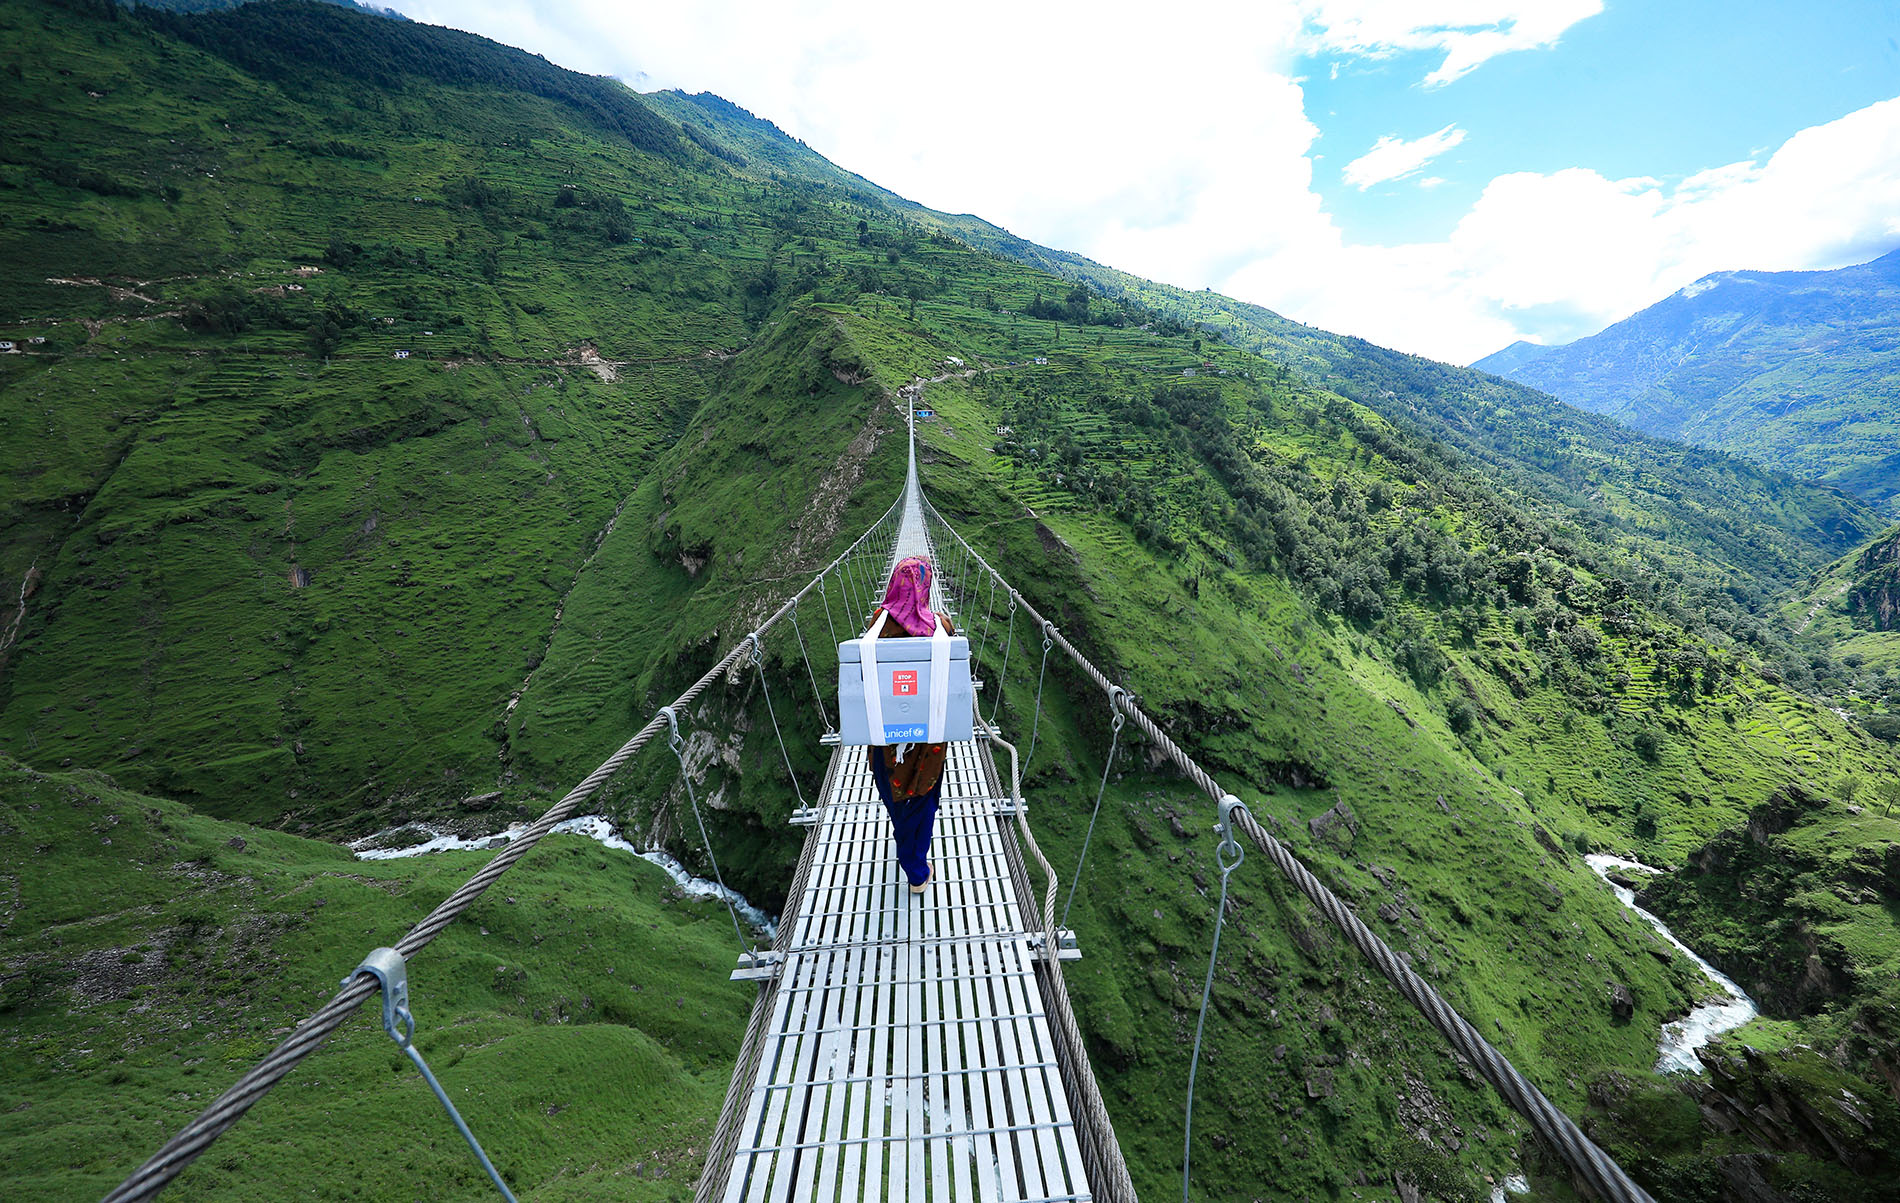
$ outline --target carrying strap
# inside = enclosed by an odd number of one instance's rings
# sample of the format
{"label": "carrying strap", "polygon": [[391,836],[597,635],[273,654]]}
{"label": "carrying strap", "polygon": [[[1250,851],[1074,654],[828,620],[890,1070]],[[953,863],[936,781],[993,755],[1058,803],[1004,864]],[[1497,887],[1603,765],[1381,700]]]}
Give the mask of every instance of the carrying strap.
{"label": "carrying strap", "polygon": [[881,703],[881,690],[875,652],[875,645],[889,614],[880,608],[876,619],[866,634],[857,641],[860,646],[860,664],[869,738],[875,744],[883,741],[884,725]]}
{"label": "carrying strap", "polygon": [[931,671],[927,734],[940,740],[947,728],[947,711],[949,699],[949,670],[951,639],[940,617],[931,636]]}

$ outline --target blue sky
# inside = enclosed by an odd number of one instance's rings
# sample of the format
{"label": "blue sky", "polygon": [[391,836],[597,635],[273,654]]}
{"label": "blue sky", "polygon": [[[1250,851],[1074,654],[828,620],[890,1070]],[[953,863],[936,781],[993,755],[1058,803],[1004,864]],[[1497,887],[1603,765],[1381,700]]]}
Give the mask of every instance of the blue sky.
{"label": "blue sky", "polygon": [[[1378,61],[1335,52],[1300,58],[1308,115],[1319,128],[1315,186],[1349,238],[1390,243],[1445,237],[1491,179],[1507,172],[1590,167],[1612,178],[1652,177],[1670,181],[1709,167],[1768,154],[1795,133],[1900,93],[1900,4],[1835,0],[1816,4],[1683,0],[1669,3],[1613,3],[1573,26],[1550,49],[1501,55],[1448,85],[1427,88],[1420,82],[1437,67],[1443,53],[1411,52]],[[1445,183],[1420,189],[1415,178],[1361,190],[1343,183],[1339,170],[1385,135],[1412,140],[1448,126],[1465,131],[1464,140],[1420,174]]]}
{"label": "blue sky", "polygon": [[412,17],[470,30],[636,87],[712,91],[769,118],[839,164],[933,208],[978,214],[1023,236],[1185,288],[1211,287],[1306,322],[1441,359],[1466,363],[1520,338],[1560,343],[1598,330],[1714,271],[1837,268],[1900,247],[1900,4],[1847,0],[1813,3],[1688,0],[1214,0],[1189,8],[1107,1],[962,0],[954,10],[853,0],[718,0],[631,9],[619,0],[386,0]]}

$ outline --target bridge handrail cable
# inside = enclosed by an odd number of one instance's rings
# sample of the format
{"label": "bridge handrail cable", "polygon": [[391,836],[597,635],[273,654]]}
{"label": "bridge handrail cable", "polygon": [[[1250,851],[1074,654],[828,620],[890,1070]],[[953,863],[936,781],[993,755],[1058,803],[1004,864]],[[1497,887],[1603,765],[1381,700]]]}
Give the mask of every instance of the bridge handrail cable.
{"label": "bridge handrail cable", "polygon": [[[784,618],[829,573],[850,561],[866,544],[881,551],[880,534],[902,513],[901,495],[872,526],[730,650],[668,706],[660,708],[638,732],[425,917],[393,946],[405,960],[414,956],[474,903],[480,895],[662,731],[670,730],[668,714],[688,708],[709,685],[752,653],[760,636]],[[377,977],[360,971],[254,1067],[202,1111],[106,1196],[103,1203],[126,1203],[153,1198],[346,1021],[353,1012],[381,988]]]}
{"label": "bridge handrail cable", "polygon": [[1530,1122],[1537,1135],[1603,1198],[1614,1203],[1655,1203],[1651,1196],[1503,1056],[1430,985],[1420,977],[1278,839],[1261,826],[1244,802],[1226,790],[1135,703],[1131,695],[1108,678],[956,531],[925,497],[926,519],[992,578],[1109,698],[1110,705],[1129,719],[1190,779],[1216,803],[1218,828],[1224,838],[1237,828],[1293,883],[1491,1084],[1506,1101]]}

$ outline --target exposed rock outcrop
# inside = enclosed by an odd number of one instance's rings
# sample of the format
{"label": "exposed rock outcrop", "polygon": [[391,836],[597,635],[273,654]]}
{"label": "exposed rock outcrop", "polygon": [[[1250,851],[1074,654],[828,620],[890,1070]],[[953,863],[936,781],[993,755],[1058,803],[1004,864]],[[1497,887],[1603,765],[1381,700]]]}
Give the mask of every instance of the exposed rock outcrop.
{"label": "exposed rock outcrop", "polygon": [[[1723,972],[1736,979],[1768,1014],[1786,1017],[1809,1014],[1854,992],[1854,961],[1825,930],[1824,918],[1784,904],[1835,873],[1783,835],[1827,810],[1828,800],[1792,783],[1752,810],[1743,826],[1718,833],[1688,856],[1681,871],[1661,876],[1638,893],[1639,904],[1660,916]],[[1888,863],[1871,849],[1854,863],[1859,875],[1877,891],[1885,890]],[[1900,880],[1900,854],[1895,855],[1895,880]],[[1742,918],[1741,926],[1722,921]]]}
{"label": "exposed rock outcrop", "polygon": [[[1718,1131],[1743,1134],[1761,1147],[1833,1160],[1863,1175],[1886,1174],[1895,1170],[1886,1142],[1880,1138],[1882,1111],[1878,1100],[1864,1099],[1833,1080],[1839,1075],[1811,1050],[1798,1049],[1774,1057],[1746,1047],[1734,1046],[1724,1052],[1704,1051],[1700,1056],[1711,1077],[1707,1083],[1688,1079],[1683,1087],[1695,1098],[1708,1125]],[[1770,1197],[1741,1194],[1737,1198]]]}
{"label": "exposed rock outcrop", "polygon": [[1859,577],[1848,586],[1844,601],[1847,612],[1862,623],[1880,631],[1900,630],[1900,530],[1895,530],[1864,550],[1854,565]]}

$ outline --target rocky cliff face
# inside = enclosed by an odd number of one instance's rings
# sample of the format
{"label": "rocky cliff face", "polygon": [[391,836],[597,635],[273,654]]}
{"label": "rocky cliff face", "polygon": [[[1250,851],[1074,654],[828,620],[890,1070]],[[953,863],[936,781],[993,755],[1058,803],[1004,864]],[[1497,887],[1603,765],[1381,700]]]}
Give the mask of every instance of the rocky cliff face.
{"label": "rocky cliff face", "polygon": [[1891,536],[1873,544],[1862,553],[1855,566],[1861,575],[1850,586],[1845,597],[1846,608],[1858,624],[1880,631],[1900,630],[1900,531],[1894,531]]}
{"label": "rocky cliff face", "polygon": [[1744,986],[1768,1013],[1784,1017],[1811,1014],[1853,990],[1854,965],[1839,944],[1826,934],[1824,918],[1787,905],[1785,901],[1817,884],[1837,885],[1842,890],[1879,892],[1878,887],[1834,879],[1832,869],[1780,838],[1830,806],[1828,800],[1792,783],[1752,811],[1743,827],[1718,833],[1690,856],[1681,870],[1659,879],[1638,896],[1644,906],[1665,918],[1683,939]]}
{"label": "rocky cliff face", "polygon": [[1894,1133],[1900,1129],[1900,1110],[1882,1085],[1843,1070],[1835,1050],[1798,1044],[1768,1053],[1727,1038],[1700,1052],[1707,1076],[1640,1079],[1614,1071],[1600,1076],[1589,1086],[1593,1111],[1586,1121],[1592,1135],[1617,1147],[1625,1165],[1644,1164],[1647,1181],[1659,1199],[1704,1199],[1735,1203],[1797,1203],[1810,1199],[1889,1201],[1900,1197]]}
{"label": "rocky cliff face", "polygon": [[1887,1176],[1894,1170],[1889,1132],[1883,1135],[1883,1125],[1893,1109],[1876,1095],[1856,1093],[1857,1081],[1839,1082],[1840,1073],[1810,1050],[1798,1049],[1774,1056],[1740,1046],[1730,1054],[1704,1053],[1703,1060],[1710,1073],[1709,1081],[1684,1083],[1710,1129],[1728,1135],[1744,1134],[1758,1146],[1782,1152],[1832,1160],[1860,1174]]}

